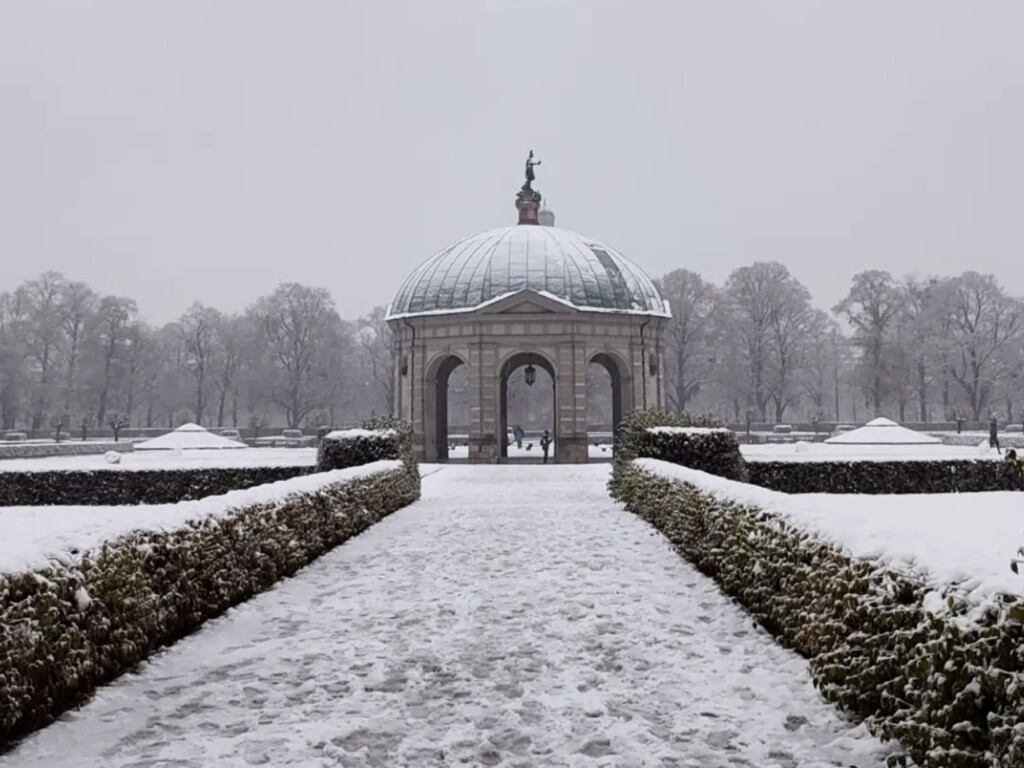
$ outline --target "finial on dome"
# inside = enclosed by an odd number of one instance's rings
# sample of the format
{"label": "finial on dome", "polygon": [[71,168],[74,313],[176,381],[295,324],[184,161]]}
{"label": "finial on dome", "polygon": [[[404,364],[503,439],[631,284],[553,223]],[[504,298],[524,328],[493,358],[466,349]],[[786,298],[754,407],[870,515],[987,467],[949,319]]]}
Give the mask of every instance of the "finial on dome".
{"label": "finial on dome", "polygon": [[555,226],[555,217],[554,213],[549,206],[546,198],[542,199],[541,206],[538,212],[538,221],[539,225],[544,226],[551,227]]}
{"label": "finial on dome", "polygon": [[539,224],[538,213],[541,201],[541,193],[537,190],[533,189],[532,184],[535,179],[534,167],[540,165],[542,161],[533,159],[534,154],[531,148],[525,164],[525,174],[526,180],[516,197],[516,206],[519,213],[519,224],[535,225]]}

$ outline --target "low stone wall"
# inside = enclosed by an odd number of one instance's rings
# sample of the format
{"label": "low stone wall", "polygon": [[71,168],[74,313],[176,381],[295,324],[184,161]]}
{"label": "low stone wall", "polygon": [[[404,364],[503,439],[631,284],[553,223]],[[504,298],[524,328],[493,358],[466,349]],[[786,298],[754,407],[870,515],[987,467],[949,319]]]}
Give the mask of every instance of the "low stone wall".
{"label": "low stone wall", "polygon": [[133,443],[124,441],[115,442],[83,441],[69,441],[60,443],[0,443],[0,459],[12,459],[37,458],[72,455],[90,455],[101,454],[111,451],[122,453],[133,451]]}
{"label": "low stone wall", "polygon": [[420,496],[419,476],[401,461],[385,461],[364,467],[319,474],[240,493],[245,503],[234,502],[240,494],[182,504],[182,527],[169,531],[139,531],[33,571],[0,575],[0,749],[13,738],[51,722],[60,713],[81,703],[100,685],[131,669],[155,650],[197,629],[202,623],[267,588]]}
{"label": "low stone wall", "polygon": [[907,754],[893,757],[889,765],[906,765],[908,755],[922,768],[1012,768],[1024,765],[1024,618],[1024,595],[1005,595],[985,605],[973,604],[967,592],[947,584],[940,593],[924,580],[853,556],[788,523],[784,518],[701,489],[699,482],[684,482],[640,466],[665,463],[644,461],[620,468],[614,492],[625,506],[664,534],[677,550],[747,609],[777,640],[808,658],[813,680],[824,696],[850,714],[866,720],[871,731],[885,740],[897,739]]}

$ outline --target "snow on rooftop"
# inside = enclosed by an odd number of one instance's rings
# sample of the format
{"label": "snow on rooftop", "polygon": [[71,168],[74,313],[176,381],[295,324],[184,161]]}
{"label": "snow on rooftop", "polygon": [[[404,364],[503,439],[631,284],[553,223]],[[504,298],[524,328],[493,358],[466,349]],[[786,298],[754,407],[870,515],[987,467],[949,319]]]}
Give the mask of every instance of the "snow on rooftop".
{"label": "snow on rooftop", "polygon": [[692,484],[719,498],[756,507],[775,514],[858,557],[877,562],[906,573],[915,574],[939,590],[948,585],[961,585],[978,604],[1000,593],[1024,595],[1024,577],[1014,574],[1008,566],[1021,540],[1023,494],[1015,492],[909,495],[808,494],[792,495],[734,481],[654,459],[638,459],[637,465],[658,475]]}
{"label": "snow on rooftop", "polygon": [[80,553],[135,531],[157,531],[178,529],[189,521],[206,517],[219,517],[240,506],[280,501],[293,494],[313,492],[333,484],[391,470],[401,466],[400,461],[381,461],[363,466],[306,475],[196,500],[163,505],[0,507],[0,574],[45,568],[52,560],[65,561],[76,559],[72,551]]}
{"label": "snow on rooftop", "polygon": [[223,449],[245,449],[249,447],[244,444],[213,433],[195,423],[187,423],[166,434],[135,444],[134,450],[200,450]]}
{"label": "snow on rooftop", "polygon": [[391,305],[389,318],[472,311],[502,297],[529,290],[554,299],[584,311],[605,311],[663,315],[666,307],[653,282],[641,269],[612,248],[570,231],[552,227],[521,225],[494,229],[468,237],[438,252],[415,270],[402,286]]}
{"label": "snow on rooftop", "polygon": [[894,421],[884,418],[876,418],[859,428],[828,438],[825,443],[831,445],[928,445],[941,444],[941,439],[903,427]]}

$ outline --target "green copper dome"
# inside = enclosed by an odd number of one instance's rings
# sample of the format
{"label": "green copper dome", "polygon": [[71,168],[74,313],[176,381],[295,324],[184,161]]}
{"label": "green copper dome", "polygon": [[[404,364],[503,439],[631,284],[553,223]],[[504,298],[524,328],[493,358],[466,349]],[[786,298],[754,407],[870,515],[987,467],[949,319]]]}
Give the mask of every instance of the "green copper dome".
{"label": "green copper dome", "polygon": [[667,316],[664,303],[650,278],[638,267],[615,250],[580,234],[548,226],[519,225],[487,231],[464,239],[437,253],[413,272],[398,292],[390,308],[389,317],[469,311],[499,298],[525,290],[531,290],[554,297],[580,310]]}

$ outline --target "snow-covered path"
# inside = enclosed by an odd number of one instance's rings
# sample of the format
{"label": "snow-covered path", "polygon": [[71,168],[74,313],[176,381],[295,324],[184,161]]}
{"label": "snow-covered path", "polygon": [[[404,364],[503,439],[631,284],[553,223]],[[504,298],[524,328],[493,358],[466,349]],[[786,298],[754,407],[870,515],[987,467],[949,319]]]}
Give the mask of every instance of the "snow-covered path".
{"label": "snow-covered path", "polygon": [[862,728],[846,725],[813,690],[803,660],[779,648],[705,578],[680,559],[660,536],[609,500],[604,489],[608,466],[449,466],[424,479],[423,501],[392,516],[283,584],[239,607],[100,692],[90,704],[34,736],[0,759],[0,766],[147,768],[266,765],[271,766],[689,766],[707,768],[746,766],[880,766],[883,750]]}

